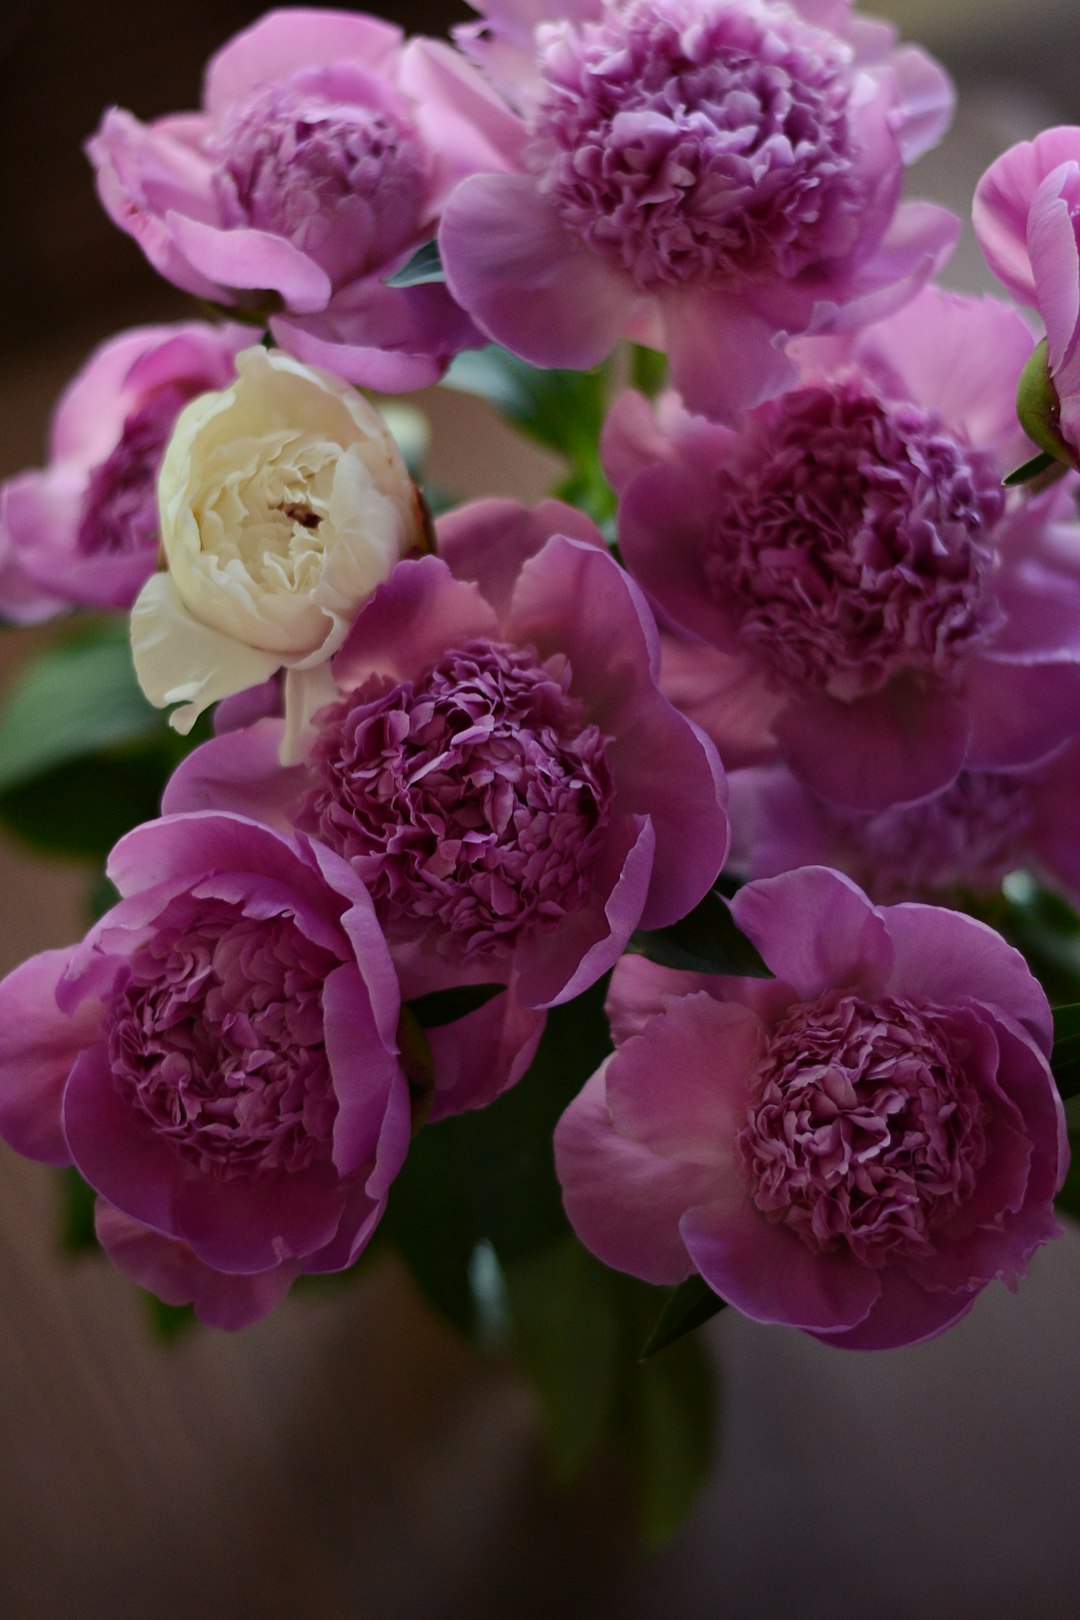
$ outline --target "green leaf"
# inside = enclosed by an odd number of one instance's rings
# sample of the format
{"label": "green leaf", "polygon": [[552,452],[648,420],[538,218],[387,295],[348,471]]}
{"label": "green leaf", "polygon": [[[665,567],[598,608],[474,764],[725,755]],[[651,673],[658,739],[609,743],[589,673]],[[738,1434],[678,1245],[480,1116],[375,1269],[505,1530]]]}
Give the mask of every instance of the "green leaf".
{"label": "green leaf", "polygon": [[666,928],[646,932],[638,931],[631,938],[627,949],[662,966],[685,971],[763,978],[771,978],[772,974],[751,941],[736,925],[726,901],[713,889],[695,909],[678,922]]}
{"label": "green leaf", "polygon": [[630,373],[632,386],[649,399],[656,398],[667,380],[668,368],[667,356],[660,352],[639,344],[632,344],[630,348]]}
{"label": "green leaf", "polygon": [[20,675],[0,714],[0,794],[7,793],[61,765],[102,750],[145,741],[161,734],[162,719],[141,694],[134,674],[126,626],[109,624],[47,650]]}
{"label": "green leaf", "polygon": [[1049,365],[1048,343],[1045,337],[1034,349],[1021,374],[1018,386],[1016,404],[1020,425],[1031,440],[1052,458],[1072,466],[1076,464],[1075,456],[1060,432],[1060,406]]}
{"label": "green leaf", "polygon": [[433,992],[408,1002],[407,1006],[422,1028],[426,1030],[442,1026],[456,1021],[481,1007],[506,989],[505,984],[481,984],[461,986],[446,990]]}
{"label": "green leaf", "polygon": [[669,1540],[681,1526],[708,1477],[717,1441],[717,1393],[714,1366],[700,1340],[685,1337],[664,1356],[641,1365],[631,1392],[626,1428],[637,1483],[645,1541],[656,1548]]}
{"label": "green leaf", "polygon": [[511,1315],[514,1348],[537,1391],[544,1417],[555,1478],[566,1481],[576,1474],[595,1451],[611,1421],[619,1386],[622,1333],[610,1274],[569,1233],[551,1246],[516,1260],[503,1271]]}
{"label": "green leaf", "polygon": [[168,761],[159,746],[130,755],[94,756],[70,762],[0,794],[0,820],[7,829],[32,847],[67,856],[103,859],[119,837],[139,823],[158,816],[162,788],[168,772]]}
{"label": "green leaf", "polygon": [[698,1328],[725,1307],[727,1302],[717,1295],[698,1273],[694,1273],[671,1292],[641,1352],[641,1359],[646,1360]]}
{"label": "green leaf", "polygon": [[1068,469],[1056,457],[1045,452],[1041,452],[1008,474],[1002,481],[1004,486],[1008,488],[1020,486],[1029,483],[1053,468],[1058,468],[1062,474]]}
{"label": "green leaf", "polygon": [[1080,1001],[1080,920],[1069,904],[1058,895],[1034,882],[1025,874],[1012,874],[1006,883],[1006,891],[996,909],[966,907],[986,921],[1023,953],[1031,970],[1042,985],[1052,1004],[1063,1005]]}
{"label": "green leaf", "polygon": [[1054,1009],[1054,1042],[1051,1057],[1051,1066],[1060,1095],[1065,1101],[1080,1094],[1080,1004],[1075,1003]]}
{"label": "green leaf", "polygon": [[94,1219],[96,1194],[73,1166],[59,1170],[57,1179],[61,1203],[59,1229],[59,1245],[67,1255],[76,1256],[98,1250]]}
{"label": "green leaf", "polygon": [[385,285],[398,288],[445,282],[445,275],[437,243],[434,239],[420,246],[403,267],[385,280]]}
{"label": "green leaf", "polygon": [[172,1346],[188,1335],[198,1322],[193,1305],[169,1305],[155,1295],[144,1291],[145,1308],[151,1332],[163,1345]]}

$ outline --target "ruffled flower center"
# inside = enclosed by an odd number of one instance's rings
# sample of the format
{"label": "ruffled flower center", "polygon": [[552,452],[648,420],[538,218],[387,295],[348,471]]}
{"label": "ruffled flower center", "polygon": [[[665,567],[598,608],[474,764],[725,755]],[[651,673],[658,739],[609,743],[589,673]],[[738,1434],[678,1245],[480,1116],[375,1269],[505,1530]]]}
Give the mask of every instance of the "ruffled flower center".
{"label": "ruffled flower center", "polygon": [[435,949],[460,955],[508,954],[524,934],[553,929],[588,898],[593,870],[611,814],[613,786],[604,737],[569,693],[570,671],[565,659],[540,660],[534,650],[476,640],[446,653],[420,681],[395,683],[377,676],[317,717],[320,735],[313,758],[319,782],[307,800],[299,822],[349,859],[365,882],[386,930],[399,937],[417,937],[436,927]]}
{"label": "ruffled flower center", "polygon": [[154,936],[131,955],[129,975],[118,987],[106,1020],[106,1040],[115,1083],[124,1100],[144,1118],[153,1133],[202,1170],[226,1178],[254,1173],[293,1172],[330,1159],[336,1106],[324,1045],[321,987],[336,962],[329,952],[309,941],[286,915],[248,919],[227,903],[181,899],[171,902]]}
{"label": "ruffled flower center", "polygon": [[982,1103],[968,1071],[969,1045],[947,1010],[893,996],[870,1002],[851,992],[835,990],[796,1008],[776,1030],[752,1086],[752,1101],[735,1145],[755,1202],[769,1219],[790,1226],[811,1249],[827,1253],[846,1248],[861,1263],[875,1267],[932,1254],[934,1233],[970,1196],[987,1152]]}
{"label": "ruffled flower center", "polygon": [[212,142],[215,192],[225,226],[248,226],[282,236],[325,268],[337,284],[377,270],[414,243],[429,188],[428,160],[416,132],[384,110],[325,99],[279,82],[263,88],[233,111]]}
{"label": "ruffled flower center", "polygon": [[856,175],[849,112],[852,87],[851,52],[839,40],[802,22],[787,7],[730,5],[723,0],[633,0],[607,7],[600,22],[540,30],[542,84],[529,160],[562,219],[594,249],[620,264],[643,290],[687,283],[739,284],[761,278],[792,278],[816,262],[850,253],[858,238],[865,194]]}
{"label": "ruffled flower center", "polygon": [[974,450],[949,433],[937,417],[909,403],[880,400],[857,377],[798,390],[754,413],[731,466],[719,476],[715,520],[702,548],[702,571],[715,600],[737,613],[739,641],[756,651],[784,684],[806,685],[846,701],[878,691],[901,670],[946,680],[969,654],[987,642],[1002,621],[991,587],[997,560],[992,535],[1005,507],[999,471],[988,454]]}
{"label": "ruffled flower center", "polygon": [[834,820],[845,867],[881,904],[946,895],[961,890],[994,893],[1007,873],[1024,863],[1034,814],[1031,785],[1025,777],[989,772],[963,772],[946,791],[921,803],[865,817],[834,810],[826,812]]}
{"label": "ruffled flower center", "polygon": [[152,554],[159,534],[156,488],[157,475],[167,442],[179,413],[191,392],[173,384],[158,390],[126,419],[119,440],[110,455],[92,470],[85,491],[76,539],[76,548],[82,556]]}

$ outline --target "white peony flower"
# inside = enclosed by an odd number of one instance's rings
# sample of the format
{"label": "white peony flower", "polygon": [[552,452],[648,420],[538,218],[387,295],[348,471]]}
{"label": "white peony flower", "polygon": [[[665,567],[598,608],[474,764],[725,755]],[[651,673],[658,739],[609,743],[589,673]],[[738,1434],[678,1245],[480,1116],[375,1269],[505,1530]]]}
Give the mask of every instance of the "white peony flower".
{"label": "white peony flower", "polygon": [[424,545],[419,498],[389,431],[379,414],[355,389],[278,351],[254,347],[237,356],[238,380],[227,390],[200,395],[179,414],[157,481],[165,569],[147,581],[132,610],[132,642],[136,673],[146,697],[158,707],[180,703],[170,722],[185,734],[208,705],[285,671],[286,730],[282,761],[298,758],[309,717],[335,694],[328,661],[340,646],[360,607],[400,558]]}

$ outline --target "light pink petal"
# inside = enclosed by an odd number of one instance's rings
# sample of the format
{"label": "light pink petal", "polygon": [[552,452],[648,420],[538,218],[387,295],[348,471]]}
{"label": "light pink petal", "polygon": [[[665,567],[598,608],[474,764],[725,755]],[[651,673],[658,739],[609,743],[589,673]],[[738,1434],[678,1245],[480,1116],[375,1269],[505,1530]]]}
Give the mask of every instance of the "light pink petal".
{"label": "light pink petal", "polygon": [[810,1331],[849,1329],[864,1321],[881,1292],[876,1272],[860,1265],[847,1253],[815,1253],[787,1226],[771,1223],[753,1204],[748,1193],[736,1183],[725,1189],[725,1198],[690,1209],[680,1222],[680,1231],[693,1263],[716,1293],[754,1321],[787,1325]]}
{"label": "light pink petal", "polygon": [[926,998],[938,1005],[948,1005],[965,996],[1002,1012],[1026,1027],[1041,1051],[1048,1054],[1052,1041],[1052,1019],[1045,993],[1032,975],[1022,955],[985,924],[963,914],[921,904],[907,903],[881,910],[895,954],[888,989],[900,995]]}
{"label": "light pink petal", "polygon": [[323,368],[358,386],[391,393],[416,390],[438,382],[452,356],[464,348],[481,346],[484,338],[467,315],[456,304],[445,286],[435,284],[396,288],[368,279],[335,295],[328,307],[314,314],[271,317],[270,330],[279,345],[304,363]]}
{"label": "light pink petal", "polygon": [[755,1013],[738,1003],[717,1001],[705,991],[668,999],[660,1015],[647,1022],[639,1034],[625,1041],[606,1069],[607,1104],[613,1125],[621,1137],[635,1141],[659,1157],[718,1167],[723,1174],[730,1174],[734,1138],[745,1123],[751,1084],[767,1045],[767,1030]]}
{"label": "light pink petal", "polygon": [[627,567],[657,608],[685,631],[715,645],[734,650],[735,623],[731,614],[715,599],[706,582],[700,559],[704,544],[711,532],[716,507],[715,476],[709,468],[691,467],[680,460],[657,463],[634,477],[623,491],[618,514],[618,542]]}
{"label": "light pink petal", "polygon": [[634,1035],[641,1033],[647,1022],[663,1012],[670,998],[688,996],[700,991],[712,993],[718,981],[715,975],[689,973],[663,967],[642,956],[634,954],[621,957],[613,973],[605,1008],[610,1023],[613,1042],[617,1047]]}
{"label": "light pink petal", "polygon": [[858,987],[870,994],[881,992],[893,969],[893,951],[883,915],[849,878],[826,867],[808,867],[744,885],[730,904],[737,925],[751,938],[773,973],[791,987],[802,1000],[812,1000],[832,987]]}
{"label": "light pink petal", "polygon": [[432,1122],[467,1110],[486,1106],[525,1075],[533,1059],[546,1023],[546,1013],[522,1006],[513,986],[461,1019],[426,1031],[434,1063],[435,1091],[429,1118]]}
{"label": "light pink petal", "polygon": [[1046,328],[1051,373],[1058,373],[1075,343],[1080,311],[1080,253],[1076,235],[1075,212],[1080,203],[1080,167],[1070,162],[1046,178],[1034,197],[1029,214],[1027,238],[1038,309]]}
{"label": "light pink petal", "polygon": [[603,1263],[660,1285],[677,1284],[693,1270],[679,1231],[678,1221],[685,1210],[709,1195],[715,1183],[716,1169],[657,1158],[646,1149],[617,1135],[606,1106],[604,1072],[601,1068],[563,1115],[554,1135],[555,1161],[567,1215],[579,1238]]}
{"label": "light pink petal", "polygon": [[192,1304],[199,1319],[208,1325],[227,1330],[245,1329],[271,1313],[285,1296],[298,1270],[295,1265],[282,1264],[252,1275],[228,1274],[216,1271],[198,1259],[188,1245],[163,1236],[99,1199],[95,1219],[97,1238],[108,1256],[132,1281],[172,1306]]}
{"label": "light pink petal", "polygon": [[966,762],[971,729],[970,709],[961,696],[898,677],[876,694],[849,703],[816,694],[790,702],[774,723],[776,737],[788,765],[817,795],[855,810],[878,811],[900,803],[916,802],[950,785]]}
{"label": "light pink petal", "polygon": [[661,303],[665,340],[672,380],[689,411],[736,426],[743,412],[782,393],[797,380],[797,369],[783,348],[787,334],[727,291],[706,289],[665,296]]}
{"label": "light pink petal", "polygon": [[70,1163],[70,1155],[62,1128],[62,1098],[69,1074],[80,1052],[97,1040],[102,1010],[97,1000],[86,1000],[70,1015],[59,1009],[55,992],[71,956],[70,949],[46,951],[24,962],[0,981],[0,1134],[9,1145],[29,1158],[60,1165]]}
{"label": "light pink petal", "polygon": [[620,494],[635,475],[654,463],[667,461],[678,454],[676,445],[662,427],[652,405],[642,394],[627,388],[619,393],[609,408],[603,426],[600,442],[600,453],[605,475],[615,491]]}
{"label": "light pink petal", "polygon": [[538,366],[587,369],[603,361],[620,338],[636,299],[631,284],[599,256],[589,251],[561,222],[532,177],[514,174],[477,174],[462,182],[448,201],[438,235],[448,285],[455,298],[490,338]]}
{"label": "light pink petal", "polygon": [[292,812],[309,784],[305,766],[281,767],[278,756],[285,723],[277,719],[264,719],[251,726],[209,740],[185,756],[164,788],[161,809],[163,815],[205,811],[229,812],[258,821],[288,835],[292,830]]}
{"label": "light pink petal", "polygon": [[671,635],[662,635],[661,688],[667,698],[710,737],[728,769],[765,763],[776,758],[775,722],[787,705],[786,695],[772,683],[764,669],[752,659]]}
{"label": "light pink petal", "polygon": [[918,47],[904,46],[891,52],[888,59],[889,69],[899,89],[902,115],[894,127],[903,162],[909,165],[936,145],[948,130],[953,116],[956,94],[952,80],[939,63]]}
{"label": "light pink petal", "polygon": [[292,8],[272,11],[234,37],[210,60],[205,74],[204,105],[216,118],[225,115],[260,86],[293,77],[299,70],[355,58],[372,72],[392,73],[403,39],[402,31],[392,24],[372,16],[311,8]]}
{"label": "light pink petal", "polygon": [[291,309],[300,313],[323,310],[331,297],[331,284],[324,270],[287,240],[253,228],[222,229],[172,211],[165,220],[173,241],[188,263],[217,288],[245,291],[269,289],[278,293]]}
{"label": "light pink petal", "polygon": [[[829,313],[823,312],[814,329],[831,332],[852,331],[884,318],[904,306],[945,265],[956,243],[961,223],[949,210],[927,202],[901,203],[878,251],[852,271],[845,284],[843,301]],[[828,288],[821,288],[823,301],[829,298]]]}
{"label": "light pink petal", "polygon": [[438,550],[457,579],[476,583],[500,620],[505,620],[519,575],[527,561],[537,554],[555,533],[607,552],[596,524],[574,508],[556,500],[544,500],[532,509],[509,499],[488,499],[469,503],[438,518],[436,528]]}
{"label": "light pink petal", "polygon": [[1023,142],[1009,149],[991,165],[976,187],[973,209],[974,228],[983,253],[991,270],[1020,303],[1035,306],[1037,297],[1028,247],[1028,216],[1035,194],[1047,176],[1065,162],[1080,164],[1080,127],[1062,126],[1043,131],[1033,142]]}
{"label": "light pink petal", "polygon": [[526,127],[469,62],[442,41],[420,38],[411,40],[404,50],[399,76],[400,87],[413,99],[415,120],[438,163],[439,181],[436,206],[440,208],[447,194],[456,183],[472,174],[518,169],[527,136]]}
{"label": "light pink petal", "polygon": [[986,658],[975,660],[968,677],[972,730],[968,764],[970,769],[989,770],[1026,766],[1042,759],[1080,732],[1080,663],[1069,661],[1034,663]]}
{"label": "light pink petal", "polygon": [[[408,1118],[407,1082],[394,1053],[387,1050],[377,1029],[364,982],[354,965],[344,964],[329,974],[322,992],[326,1048],[338,1109],[334,1125],[334,1165],[341,1176],[350,1176],[375,1159],[395,1089],[403,1092],[403,1115]],[[396,1174],[407,1150],[409,1135],[407,1122],[403,1136],[389,1144],[390,1175]]]}

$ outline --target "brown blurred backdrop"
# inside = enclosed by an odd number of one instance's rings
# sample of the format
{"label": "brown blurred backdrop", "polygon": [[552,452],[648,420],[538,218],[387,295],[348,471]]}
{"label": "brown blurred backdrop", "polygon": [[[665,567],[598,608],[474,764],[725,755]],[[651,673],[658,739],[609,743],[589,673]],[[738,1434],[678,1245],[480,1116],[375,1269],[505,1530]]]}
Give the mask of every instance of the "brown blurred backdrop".
{"label": "brown blurred backdrop", "polygon": [[[478,1358],[431,1318],[392,1266],[318,1303],[295,1301],[244,1336],[199,1334],[166,1352],[148,1340],[135,1293],[102,1263],[61,1263],[52,1248],[50,1177],[0,1148],[0,1616],[7,1620],[305,1616],[305,1620],[513,1620],[534,1616],[760,1620],[1056,1620],[1077,1612],[1080,1586],[1080,1242],[1075,1233],[1041,1256],[1017,1300],[997,1289],[945,1340],[876,1358],[847,1357],[794,1334],[725,1318],[713,1340],[727,1373],[725,1460],[685,1534],[658,1560],[634,1552],[627,1485],[609,1458],[568,1498],[549,1492],[531,1400],[507,1370]],[[81,145],[110,101],[148,117],[194,105],[204,58],[262,8],[232,0],[6,2],[0,21],[0,477],[40,459],[51,399],[92,346],[120,327],[187,314],[186,299],[155,277],[97,207]],[[962,106],[953,138],[916,170],[915,187],[966,212],[977,175],[1005,144],[1052,122],[1080,121],[1077,0],[895,0],[877,7],[939,52],[958,79]],[[433,478],[464,492],[540,494],[552,469],[461,397],[432,393]],[[85,874],[0,847],[0,969],[78,932]],[[459,13],[419,0],[392,13],[407,27],[437,31]],[[3,679],[44,632],[0,632]],[[969,234],[949,275],[960,286],[986,284]]]}

